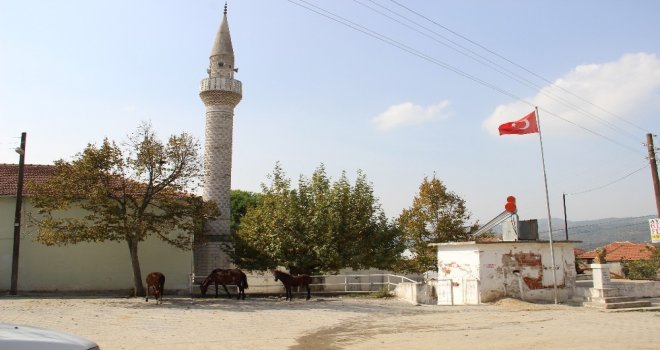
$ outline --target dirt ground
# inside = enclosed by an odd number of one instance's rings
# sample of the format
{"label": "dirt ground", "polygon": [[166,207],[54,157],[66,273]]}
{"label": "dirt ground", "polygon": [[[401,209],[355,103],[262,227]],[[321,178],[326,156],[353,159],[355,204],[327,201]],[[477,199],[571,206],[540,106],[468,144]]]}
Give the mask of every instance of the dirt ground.
{"label": "dirt ground", "polygon": [[614,313],[582,307],[531,304],[507,298],[494,304],[470,306],[413,305],[400,300],[339,297],[317,297],[307,301],[296,297],[292,303],[279,298],[251,298],[241,301],[222,299],[195,299],[166,296],[162,305],[136,298],[17,297],[1,296],[0,301],[0,322],[23,324],[65,331],[96,341],[103,350],[120,349],[318,349],[322,350],[349,349],[530,349],[660,349],[660,312],[636,312]]}

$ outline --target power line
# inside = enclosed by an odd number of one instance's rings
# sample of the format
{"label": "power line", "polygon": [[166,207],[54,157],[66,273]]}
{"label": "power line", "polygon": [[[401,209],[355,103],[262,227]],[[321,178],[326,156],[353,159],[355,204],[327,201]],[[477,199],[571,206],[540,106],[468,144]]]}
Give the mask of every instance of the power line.
{"label": "power line", "polygon": [[644,166],[630,173],[625,175],[622,177],[610,182],[603,185],[586,190],[578,192],[570,193],[565,194],[567,195],[575,195],[587,193],[602,189],[616,183],[621,181],[639,172],[640,171],[649,167],[648,163],[647,165]]}
{"label": "power line", "polygon": [[608,141],[621,147],[631,151],[636,154],[640,154],[638,150],[629,146],[623,144],[609,137],[588,128],[580,125],[563,117],[562,117],[555,113],[541,107],[537,108],[545,113],[549,114],[554,117],[564,121],[577,127],[587,132],[600,137]]}
{"label": "power line", "polygon": [[[413,27],[381,11],[358,0],[352,0],[366,8],[408,28],[436,42],[469,58],[501,74],[540,94],[552,99],[567,107],[571,108],[617,132],[621,132],[633,139],[637,139],[638,136],[583,108],[560,96],[545,90],[541,86],[484,56],[437,32],[416,22],[415,21],[371,0],[366,0],[394,15],[401,18],[434,35],[434,37]],[[559,88],[574,96],[578,96],[543,78],[551,86]],[[432,22],[457,35],[458,34],[435,22]],[[463,39],[473,43],[475,42],[463,36],[459,36]],[[452,44],[451,45],[436,38],[439,37]],[[525,70],[537,76],[539,76],[534,73],[526,69]],[[502,58],[502,56],[493,52],[497,56]],[[515,63],[507,59],[507,62]],[[429,19],[421,15],[424,19]],[[485,48],[488,52],[492,51]],[[405,7],[412,12],[417,13]]]}
{"label": "power line", "polygon": [[[634,217],[628,218],[620,218],[608,221],[601,221],[594,223],[572,226],[568,226],[569,229],[575,229],[589,227],[594,227],[599,226],[606,225],[622,221],[626,221],[638,219],[643,219],[651,217],[647,215],[645,216]],[[645,223],[641,221],[639,222],[629,224],[616,226],[611,228],[618,228],[629,227],[643,224]],[[547,231],[539,231],[539,234],[545,234],[550,232],[546,230]],[[589,231],[583,232],[582,233],[588,233]]]}
{"label": "power line", "polygon": [[298,3],[293,0],[288,0],[289,2],[325,17],[331,20],[346,26],[395,47],[434,64],[442,67],[455,73],[492,89],[502,94],[511,98],[527,104],[531,107],[534,107],[534,104],[512,93],[463,71],[446,63],[421,52],[400,42],[383,35],[347,19],[308,2],[304,0],[296,0],[305,4]]}
{"label": "power line", "polygon": [[[322,8],[305,0],[296,0],[300,2],[292,0],[287,0],[291,3],[298,6],[327,18],[338,23],[360,32],[385,43],[453,72],[489,88],[513,99],[526,104],[531,107],[535,107],[534,104],[513,93],[493,84],[487,82],[462,70],[419,51],[411,47],[391,38],[367,28],[343,17]],[[602,134],[564,118],[543,108],[539,108],[546,113],[604,139],[626,149],[631,150],[638,155],[638,151],[615,140]]]}
{"label": "power line", "polygon": [[509,63],[521,69],[547,83],[593,106],[638,129],[646,133],[647,131],[643,128],[611,112],[600,106],[593,103],[570,91],[555,84],[548,79],[517,63],[479,43],[470,39],[467,37],[456,32],[445,26],[402,4],[395,0],[391,0],[389,1],[404,9],[428,21],[445,30],[462,39],[467,41],[476,46]]}

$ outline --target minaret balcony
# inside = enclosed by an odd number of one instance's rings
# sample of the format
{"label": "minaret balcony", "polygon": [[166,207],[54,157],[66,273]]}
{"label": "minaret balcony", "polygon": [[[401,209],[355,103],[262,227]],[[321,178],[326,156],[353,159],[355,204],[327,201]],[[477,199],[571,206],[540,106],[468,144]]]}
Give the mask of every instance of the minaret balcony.
{"label": "minaret balcony", "polygon": [[242,96],[242,85],[241,81],[229,78],[219,77],[212,77],[210,78],[206,78],[201,81],[200,88],[200,92],[211,91],[223,91],[232,92]]}

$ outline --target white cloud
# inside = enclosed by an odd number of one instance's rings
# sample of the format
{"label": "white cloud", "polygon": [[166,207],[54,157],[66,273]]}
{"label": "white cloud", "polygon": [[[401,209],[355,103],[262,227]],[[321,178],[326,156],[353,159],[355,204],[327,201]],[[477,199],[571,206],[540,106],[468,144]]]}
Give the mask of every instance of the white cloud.
{"label": "white cloud", "polygon": [[410,125],[415,125],[445,119],[449,116],[446,110],[450,102],[445,100],[437,104],[425,107],[408,102],[390,106],[387,110],[374,118],[373,121],[379,129],[390,129]]}
{"label": "white cloud", "polygon": [[[537,95],[524,99],[540,109],[541,126],[544,133],[561,131],[563,135],[582,130],[559,118],[565,119],[582,127],[599,132],[606,129],[611,130],[611,125],[631,131],[630,125],[620,118],[633,123],[660,113],[660,60],[653,54],[638,53],[624,55],[617,61],[599,64],[588,64],[579,66],[555,81],[553,85],[544,87]],[[497,128],[502,123],[519,119],[533,110],[533,106],[519,101],[513,103],[497,106],[494,111],[481,125],[493,134],[498,134]]]}

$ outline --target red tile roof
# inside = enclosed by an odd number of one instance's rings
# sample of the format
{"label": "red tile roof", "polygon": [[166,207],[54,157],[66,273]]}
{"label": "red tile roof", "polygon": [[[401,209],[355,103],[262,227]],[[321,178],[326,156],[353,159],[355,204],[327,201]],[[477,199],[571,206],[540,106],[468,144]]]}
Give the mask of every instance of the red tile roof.
{"label": "red tile roof", "polygon": [[582,254],[586,253],[587,251],[585,249],[579,248],[574,248],[574,256],[578,257],[579,256]]}
{"label": "red tile roof", "polygon": [[[19,164],[0,164],[0,196],[17,196],[18,172]],[[45,182],[50,177],[54,175],[55,170],[55,166],[51,165],[45,165],[25,164],[24,168],[24,172],[23,195],[31,195],[27,190],[27,181],[33,181],[39,183]]]}
{"label": "red tile roof", "polygon": [[[30,181],[37,183],[45,183],[50,177],[55,175],[56,171],[56,167],[53,165],[46,165],[26,164],[24,167],[24,172],[23,195],[28,196],[32,195],[29,190],[27,184]],[[0,196],[9,196],[16,197],[18,180],[18,164],[4,164],[0,163]],[[129,181],[128,185],[132,184],[134,185],[133,190],[135,190],[134,194],[139,194],[143,193],[139,189],[145,186],[139,182]],[[184,192],[175,192],[175,195],[183,197],[191,194]]]}
{"label": "red tile roof", "polygon": [[[648,260],[651,256],[655,248],[653,245],[646,243],[614,242],[603,247],[606,251],[606,261],[611,262],[617,262],[623,260]],[[577,256],[581,259],[594,259],[596,256],[596,250],[592,250]]]}

